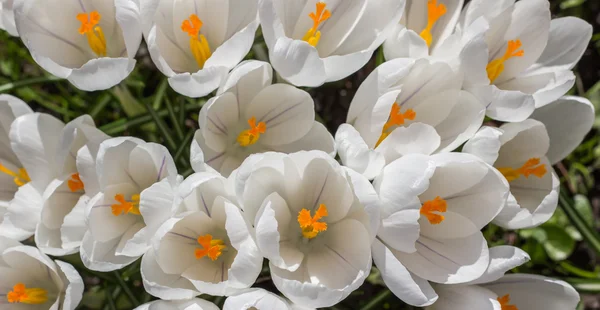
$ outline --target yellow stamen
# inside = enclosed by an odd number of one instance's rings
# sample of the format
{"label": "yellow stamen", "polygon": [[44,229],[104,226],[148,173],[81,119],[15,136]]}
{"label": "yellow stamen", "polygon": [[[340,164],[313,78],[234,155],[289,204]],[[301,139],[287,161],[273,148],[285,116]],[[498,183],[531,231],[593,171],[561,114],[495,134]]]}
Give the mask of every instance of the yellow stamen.
{"label": "yellow stamen", "polygon": [[315,238],[319,233],[327,230],[327,223],[319,222],[319,220],[326,216],[328,216],[328,212],[325,204],[320,204],[319,208],[316,210],[315,215],[311,217],[310,211],[306,209],[302,209],[299,213],[297,219],[302,231],[303,236],[308,239]]}
{"label": "yellow stamen", "polygon": [[524,54],[524,50],[518,50],[522,47],[521,41],[517,39],[517,40],[509,40],[505,54],[501,57],[492,61],[488,64],[486,68],[488,76],[492,84],[501,74],[504,70],[504,63],[511,58],[516,57],[522,57]]}
{"label": "yellow stamen", "polygon": [[431,46],[433,39],[431,32],[436,22],[447,12],[446,7],[444,4],[437,5],[437,0],[428,0],[427,6],[428,12],[428,19],[426,27],[421,31],[420,35],[426,42],[428,46]]}
{"label": "yellow stamen", "polygon": [[96,11],[93,11],[88,14],[86,13],[80,13],[75,17],[81,22],[81,26],[79,29],[79,33],[86,36],[90,47],[95,54],[100,57],[106,57],[107,53],[106,42],[101,26],[97,26],[101,19],[101,15]]}
{"label": "yellow stamen", "polygon": [[113,198],[120,203],[111,205],[112,211],[112,215],[119,216],[123,214],[130,214],[139,215],[141,214],[139,209],[140,195],[138,194],[131,196],[131,201],[125,200],[124,194],[118,194]]}
{"label": "yellow stamen", "polygon": [[501,310],[518,310],[517,306],[513,305],[509,305],[510,301],[510,295],[508,294],[497,298],[498,301],[501,305]]}
{"label": "yellow stamen", "polygon": [[197,242],[203,247],[195,250],[195,254],[196,260],[207,256],[213,261],[217,260],[219,256],[221,256],[223,251],[226,247],[221,239],[213,239],[213,235],[207,234],[206,235],[198,237]]}
{"label": "yellow stamen", "polygon": [[10,176],[14,177],[13,182],[19,187],[24,185],[31,181],[30,177],[28,175],[27,171],[23,168],[19,168],[17,173],[9,169],[5,166],[0,163],[0,172],[1,172]]}
{"label": "yellow stamen", "polygon": [[319,42],[322,33],[318,29],[319,25],[331,17],[331,12],[325,8],[327,3],[321,2],[316,2],[316,12],[312,12],[308,15],[313,21],[313,26],[305,34],[302,40],[308,42],[311,46],[316,47]]}
{"label": "yellow stamen", "polygon": [[41,288],[28,288],[22,283],[17,283],[13,288],[6,296],[9,303],[14,303],[33,304],[37,305],[46,303],[48,300],[47,291]]}
{"label": "yellow stamen", "polygon": [[447,211],[447,202],[443,199],[438,196],[432,200],[426,201],[422,206],[420,210],[420,214],[424,215],[428,220],[432,224],[438,224],[442,222],[445,218],[444,216],[439,214],[433,213],[434,212],[442,213]]}
{"label": "yellow stamen", "polygon": [[521,175],[527,178],[532,174],[541,179],[547,172],[545,164],[540,164],[540,158],[530,158],[524,165],[517,169],[514,169],[510,167],[498,168],[498,169],[504,176],[509,182],[513,181],[519,178]]}
{"label": "yellow stamen", "polygon": [[80,178],[79,173],[76,173],[71,175],[71,179],[68,180],[68,186],[71,192],[76,192],[82,190],[84,190],[84,184]]}
{"label": "yellow stamen", "polygon": [[400,111],[400,106],[396,103],[394,103],[391,109],[388,121],[384,124],[381,135],[374,148],[378,147],[381,142],[390,135],[395,128],[394,126],[400,126],[404,124],[406,120],[414,120],[417,114],[411,109],[406,110],[406,112],[402,113]]}
{"label": "yellow stamen", "polygon": [[264,134],[266,131],[266,123],[262,122],[256,123],[256,119],[257,118],[253,117],[248,120],[248,122],[250,129],[245,130],[240,133],[237,138],[237,142],[242,146],[248,146],[256,143],[260,139],[260,134]]}
{"label": "yellow stamen", "polygon": [[190,49],[199,67],[203,68],[207,60],[211,57],[212,53],[208,42],[205,36],[199,33],[204,23],[200,19],[196,14],[191,14],[188,20],[184,20],[181,27],[182,31],[187,33],[190,37]]}

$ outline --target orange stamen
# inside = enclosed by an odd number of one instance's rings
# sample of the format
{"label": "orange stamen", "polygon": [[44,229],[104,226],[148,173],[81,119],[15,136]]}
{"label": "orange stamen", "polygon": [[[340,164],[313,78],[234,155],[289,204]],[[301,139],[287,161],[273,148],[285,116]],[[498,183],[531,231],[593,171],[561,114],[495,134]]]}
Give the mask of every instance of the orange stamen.
{"label": "orange stamen", "polygon": [[13,288],[13,290],[8,292],[6,296],[9,303],[14,303],[33,304],[37,305],[46,303],[48,301],[47,292],[46,290],[39,288],[28,288],[22,283],[17,283]]}
{"label": "orange stamen", "polygon": [[519,178],[521,175],[527,178],[531,175],[541,178],[547,173],[547,170],[545,164],[540,164],[540,158],[529,158],[525,164],[518,169],[514,169],[510,167],[498,168],[498,169],[505,177],[509,182],[513,181]]}
{"label": "orange stamen", "polygon": [[501,74],[504,70],[504,63],[508,60],[514,57],[520,57],[524,56],[524,50],[519,50],[522,45],[521,41],[517,39],[518,40],[512,40],[508,41],[508,45],[505,54],[501,57],[492,61],[488,64],[486,68],[488,76],[492,84]]}
{"label": "orange stamen", "polygon": [[439,224],[446,218],[442,215],[438,214],[432,212],[437,212],[442,213],[447,211],[447,202],[443,199],[437,195],[434,200],[430,200],[425,202],[422,206],[420,210],[420,214],[424,215],[428,220],[432,224]]}
{"label": "orange stamen", "polygon": [[77,20],[81,21],[81,25],[79,29],[79,33],[87,36],[88,44],[95,54],[101,57],[105,57],[107,54],[106,41],[101,27],[98,25],[101,19],[101,15],[96,11],[93,11],[88,14],[86,13],[81,13],[76,16]]}
{"label": "orange stamen", "polygon": [[204,24],[196,14],[192,14],[189,16],[189,20],[184,20],[181,27],[181,30],[186,33],[190,36],[190,49],[199,67],[203,68],[205,63],[212,55],[209,44],[205,36],[199,32]]}
{"label": "orange stamen", "polygon": [[226,247],[223,241],[219,239],[213,239],[213,235],[207,234],[206,235],[198,237],[197,242],[203,247],[195,250],[195,254],[196,260],[207,256],[213,261],[217,260],[219,256],[221,256],[223,251]]}
{"label": "orange stamen", "polygon": [[312,12],[308,15],[313,21],[313,26],[304,34],[303,40],[307,42],[312,46],[316,47],[319,42],[322,33],[318,29],[319,25],[331,17],[331,12],[326,9],[326,3],[322,2],[316,2],[316,12]]}
{"label": "orange stamen", "polygon": [[19,187],[24,185],[31,181],[31,180],[26,170],[23,168],[18,169],[18,172],[15,172],[9,169],[5,166],[0,163],[0,172],[8,175],[14,178],[13,181]]}
{"label": "orange stamen", "polygon": [[71,175],[71,179],[68,180],[68,186],[71,192],[76,192],[82,190],[84,190],[84,184],[80,178],[79,172]]}
{"label": "orange stamen", "polygon": [[501,310],[518,310],[517,306],[513,305],[509,305],[510,301],[510,295],[508,294],[497,298],[498,301],[501,305]]}
{"label": "orange stamen", "polygon": [[315,238],[319,233],[327,230],[327,223],[319,222],[319,220],[326,216],[328,216],[328,212],[325,204],[320,204],[319,208],[316,210],[315,215],[311,217],[310,211],[306,209],[302,209],[299,213],[297,219],[301,229],[302,229],[302,233],[305,238],[310,239]]}
{"label": "orange stamen", "polygon": [[262,122],[256,123],[256,117],[253,117],[248,120],[248,122],[250,129],[245,130],[240,133],[237,138],[237,142],[242,146],[248,146],[256,143],[260,139],[260,134],[264,134],[266,131],[266,123]]}
{"label": "orange stamen", "polygon": [[133,195],[130,201],[125,200],[124,194],[118,194],[113,198],[120,203],[111,205],[112,211],[112,215],[119,216],[123,214],[128,214],[141,215],[139,208],[140,196],[139,194]]}
{"label": "orange stamen", "polygon": [[446,14],[447,10],[445,5],[441,4],[437,5],[437,0],[429,0],[427,4],[428,12],[428,19],[426,27],[421,31],[420,35],[426,42],[428,46],[431,46],[433,39],[432,34],[432,30],[435,24],[442,16]]}
{"label": "orange stamen", "polygon": [[393,130],[396,126],[400,126],[404,124],[406,120],[414,120],[416,117],[416,112],[410,108],[403,113],[401,113],[401,107],[396,103],[394,103],[391,109],[388,121],[384,124],[381,135],[374,148],[378,147],[381,142],[390,135]]}

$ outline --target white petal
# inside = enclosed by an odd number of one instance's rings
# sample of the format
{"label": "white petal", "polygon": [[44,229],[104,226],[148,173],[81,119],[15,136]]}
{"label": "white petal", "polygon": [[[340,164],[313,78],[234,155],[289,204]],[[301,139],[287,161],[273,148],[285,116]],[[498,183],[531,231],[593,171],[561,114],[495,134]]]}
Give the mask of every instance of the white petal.
{"label": "white petal", "polygon": [[426,43],[417,33],[412,30],[410,30],[399,24],[388,38],[383,45],[383,50],[385,59],[388,60],[399,58],[410,58],[417,59],[427,57],[429,53],[429,49]]}
{"label": "white petal", "polygon": [[73,69],[68,79],[74,86],[82,90],[87,91],[105,90],[118,84],[122,81],[133,71],[136,61],[128,58],[99,58],[97,59],[93,59],[85,63],[81,68]]}
{"label": "white petal", "polygon": [[[358,199],[354,203],[349,213],[349,216],[362,222],[369,230],[372,242],[374,240],[379,229],[381,218],[381,202],[377,193],[372,185],[367,178],[349,168],[343,167],[348,176],[350,182],[354,193]],[[359,206],[359,212],[356,212],[352,209],[356,206]],[[367,217],[359,216],[366,213]]]}
{"label": "white petal", "polygon": [[196,291],[189,281],[178,274],[168,274],[164,273],[156,261],[154,250],[150,249],[142,258],[141,266],[140,270],[142,277],[145,290],[152,295],[164,299],[188,299],[198,296],[200,293]]}
{"label": "white petal", "polygon": [[115,0],[114,4],[116,9],[115,18],[119,25],[122,33],[127,51],[128,58],[133,59],[137,54],[142,38],[142,32],[140,22],[140,8],[139,0]]}
{"label": "white petal", "polygon": [[385,164],[385,157],[380,153],[369,148],[360,135],[360,134],[351,124],[343,124],[338,127],[335,137],[338,153],[343,164],[362,174],[369,179],[375,178],[383,168]]}
{"label": "white petal", "polygon": [[431,306],[426,308],[428,310],[454,310],[467,309],[490,310],[502,310],[500,304],[497,300],[498,296],[493,292],[485,288],[474,285],[436,285],[435,287],[439,295],[439,298],[437,302]]}
{"label": "white petal", "polygon": [[511,246],[498,246],[489,248],[490,254],[490,263],[485,273],[480,278],[468,283],[471,284],[479,284],[492,282],[501,278],[505,273],[514,268],[522,265],[530,260],[529,255],[524,251],[518,248]]}
{"label": "white petal", "polygon": [[511,122],[516,122],[524,120],[531,115],[535,108],[535,102],[532,95],[526,94],[519,91],[514,91],[502,90],[493,85],[492,90],[492,99],[487,106],[487,116],[488,116],[496,120]]}
{"label": "white petal", "polygon": [[324,61],[320,58],[316,49],[303,41],[290,39],[285,37],[281,37],[275,41],[275,44],[269,48],[270,61],[274,69],[286,80],[294,85],[299,86],[316,87],[321,85],[326,81],[327,77]]}
{"label": "white petal", "polygon": [[263,289],[256,288],[254,289],[250,289],[244,292],[228,297],[223,306],[223,310],[235,310],[255,308],[256,309],[267,309],[290,310],[289,304],[281,297]]}
{"label": "white petal", "polygon": [[463,146],[462,152],[476,155],[488,164],[493,165],[497,158],[501,145],[499,137],[501,136],[503,131],[497,128],[484,126]]}
{"label": "white petal", "polygon": [[516,123],[506,123],[500,127],[504,132],[500,138],[502,145],[500,149],[499,156],[495,164],[496,167],[519,167],[529,159],[533,157],[543,158],[548,151],[550,141],[545,127],[543,123],[532,119],[529,119],[522,122]]}
{"label": "white petal", "polygon": [[25,185],[20,187],[16,194],[14,199],[10,203],[8,210],[4,215],[4,219],[0,226],[0,235],[12,238],[18,240],[24,240],[32,236],[40,219],[40,215],[43,201],[41,194],[30,184]]}
{"label": "white petal", "polygon": [[115,253],[117,247],[120,240],[118,238],[104,243],[93,240],[91,233],[87,232],[84,236],[80,250],[81,259],[85,266],[89,269],[96,271],[106,272],[120,269],[134,262],[138,257],[116,256]]}
{"label": "white petal", "polygon": [[12,6],[13,6],[13,0],[9,1],[4,1],[0,6],[0,29],[7,31],[10,35],[14,36],[18,36],[18,33],[16,27],[14,18],[14,14]]}
{"label": "white petal", "polygon": [[379,239],[384,242],[390,247],[395,250],[413,254],[416,250],[415,244],[420,234],[420,228],[419,221],[420,215],[419,210],[416,208],[409,210],[400,210],[382,219],[381,225],[378,234]]}
{"label": "white petal", "polygon": [[440,147],[441,138],[437,131],[434,127],[424,123],[417,122],[411,124],[407,127],[399,127],[393,130],[391,134],[385,138],[375,150],[385,156],[386,163],[389,163],[402,156],[410,154],[419,154],[430,155]]}
{"label": "white petal", "polygon": [[335,142],[333,137],[324,125],[316,121],[315,120],[309,132],[301,138],[289,144],[273,146],[274,151],[286,153],[292,153],[302,151],[319,150],[327,153],[331,156],[335,158],[336,150]]}
{"label": "white petal", "polygon": [[168,79],[169,85],[177,92],[183,95],[194,98],[204,97],[219,87],[226,77],[228,72],[228,68],[221,66],[214,66],[212,67],[206,67],[194,73],[180,73],[173,76]]}
{"label": "white petal", "polygon": [[[225,67],[229,70],[236,66],[248,53],[252,46],[257,28],[260,23],[256,19],[244,28],[235,34],[221,45],[217,47],[205,64],[205,68],[213,67],[214,66]],[[252,1],[239,2],[243,5],[254,3],[255,9],[257,0]],[[236,7],[233,12],[245,10],[245,8]],[[252,11],[243,11],[244,14],[252,15]],[[232,22],[231,15],[229,21]]]}
{"label": "white petal", "polygon": [[68,310],[72,310],[76,308],[79,304],[82,298],[84,290],[84,284],[82,279],[75,268],[71,265],[67,263],[57,260],[55,262],[59,269],[59,273],[64,282],[67,286],[65,292],[64,300],[62,303],[62,309]]}
{"label": "white petal", "polygon": [[260,91],[272,83],[273,69],[269,63],[255,60],[249,60],[241,63],[231,71],[223,85],[220,86],[217,94],[220,95],[225,92],[231,92],[235,94],[241,107],[245,108]]}

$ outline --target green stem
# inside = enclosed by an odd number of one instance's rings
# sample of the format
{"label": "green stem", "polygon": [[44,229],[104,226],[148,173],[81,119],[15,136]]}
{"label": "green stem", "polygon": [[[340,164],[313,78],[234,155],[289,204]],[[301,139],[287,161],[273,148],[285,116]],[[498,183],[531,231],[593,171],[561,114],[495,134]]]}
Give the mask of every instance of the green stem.
{"label": "green stem", "polygon": [[166,143],[168,148],[172,151],[176,149],[177,147],[175,140],[174,140],[172,135],[168,129],[164,121],[157,113],[158,112],[153,109],[153,107],[148,104],[145,104],[147,110],[150,115],[158,128],[162,136]]}
{"label": "green stem", "polygon": [[379,304],[391,295],[391,291],[389,289],[385,289],[376,296],[366,305],[361,309],[363,310],[380,309],[383,307],[377,307]]}
{"label": "green stem", "polygon": [[194,136],[195,130],[191,129],[181,141],[180,145],[176,151],[174,155],[174,162],[178,162],[181,157],[185,152],[183,151],[188,150],[189,152],[190,143],[192,139]]}
{"label": "green stem", "polygon": [[114,274],[119,284],[125,293],[132,304],[136,307],[140,304],[139,300],[138,300],[125,282],[117,271],[113,271]]}
{"label": "green stem", "polygon": [[593,293],[595,294],[600,293],[600,279],[591,279],[571,278],[562,279],[567,282],[573,286],[577,291],[582,292],[589,293]]}
{"label": "green stem", "polygon": [[19,88],[42,83],[53,82],[64,80],[64,79],[57,77],[53,76],[49,76],[47,77],[39,77],[26,80],[23,80],[11,83],[7,83],[3,85],[0,86],[0,93],[4,93],[7,92],[12,91]]}
{"label": "green stem", "polygon": [[178,117],[176,114],[171,101],[170,102],[169,98],[165,98],[166,100],[166,106],[169,113],[169,117],[170,119],[176,134],[179,140],[183,140],[184,139],[184,135],[182,127],[183,124],[178,121]]}
{"label": "green stem", "polygon": [[600,278],[600,274],[598,272],[594,272],[581,269],[573,265],[566,261],[564,261],[559,263],[560,266],[570,273],[583,278],[594,279],[598,279]]}
{"label": "green stem", "polygon": [[585,221],[566,196],[565,191],[567,190],[563,187],[560,192],[559,199],[559,204],[571,222],[580,233],[587,243],[596,253],[600,254],[600,236],[590,227],[589,227]]}
{"label": "green stem", "polygon": [[111,100],[111,96],[107,94],[103,94],[103,95],[100,99],[92,108],[88,113],[94,120],[98,115],[106,106]]}
{"label": "green stem", "polygon": [[116,287],[114,291],[111,293],[109,290],[107,286],[105,288],[105,292],[106,300],[108,301],[108,305],[107,305],[103,308],[113,310],[117,310],[116,303],[115,305],[115,300],[118,296],[120,293],[120,288],[118,287]]}

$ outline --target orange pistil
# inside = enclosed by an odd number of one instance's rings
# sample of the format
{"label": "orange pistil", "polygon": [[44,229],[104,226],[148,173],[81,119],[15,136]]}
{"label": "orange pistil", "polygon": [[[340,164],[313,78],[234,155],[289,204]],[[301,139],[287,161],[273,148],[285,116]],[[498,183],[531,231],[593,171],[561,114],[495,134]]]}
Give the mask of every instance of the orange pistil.
{"label": "orange pistil", "polygon": [[381,142],[390,135],[395,128],[394,126],[400,126],[404,124],[406,120],[414,120],[416,117],[416,112],[410,108],[403,113],[401,113],[401,107],[396,103],[394,103],[391,109],[388,121],[384,124],[381,135],[374,148],[378,147]]}
{"label": "orange pistil", "polygon": [[203,247],[195,250],[195,255],[196,259],[200,259],[207,256],[213,261],[217,260],[219,256],[221,256],[223,251],[226,247],[223,241],[219,239],[213,239],[213,235],[208,234],[198,237],[197,242]]}
{"label": "orange pistil", "polygon": [[128,214],[141,215],[139,208],[140,196],[139,194],[131,196],[131,201],[125,200],[124,194],[118,194],[113,198],[120,203],[111,205],[112,211],[112,215],[119,216],[123,214]]}
{"label": "orange pistil", "polygon": [[505,177],[509,182],[513,181],[519,178],[521,175],[527,178],[531,175],[535,175],[536,177],[541,178],[547,173],[547,170],[545,164],[540,164],[540,158],[529,158],[525,164],[518,169],[514,169],[510,167],[498,168],[498,169]]}
{"label": "orange pistil", "polygon": [[7,299],[9,303],[14,303],[33,304],[37,305],[46,303],[48,301],[47,292],[46,290],[39,288],[28,288],[22,283],[17,283],[13,288],[13,290],[8,292]]}
{"label": "orange pistil", "polygon": [[204,35],[200,33],[203,23],[200,19],[196,14],[191,14],[188,20],[184,20],[181,27],[181,30],[189,35],[190,39],[190,49],[199,67],[203,68],[207,60],[211,57],[212,53],[210,49],[209,43]]}
{"label": "orange pistil", "polygon": [[310,239],[315,238],[319,233],[327,230],[327,223],[318,221],[329,214],[325,204],[321,204],[313,216],[311,217],[310,211],[306,209],[302,209],[299,213],[297,219],[301,229],[302,229],[302,233],[305,238]]}
{"label": "orange pistil", "polygon": [[510,301],[510,295],[508,294],[497,298],[498,301],[501,305],[501,310],[518,310],[517,306],[513,305],[509,305]]}
{"label": "orange pistil", "polygon": [[253,117],[248,120],[248,122],[250,129],[242,131],[237,138],[237,142],[242,146],[248,146],[256,143],[260,139],[260,134],[264,134],[266,131],[266,123],[262,122],[256,123],[256,117]]}
{"label": "orange pistil", "polygon": [[434,200],[430,200],[425,202],[422,206],[420,210],[420,214],[424,215],[428,220],[432,224],[438,224],[442,222],[445,218],[444,216],[439,214],[433,213],[434,212],[442,213],[447,211],[447,202],[443,199],[437,195]]}
{"label": "orange pistil", "polygon": [[79,173],[76,173],[71,175],[71,179],[68,180],[68,186],[71,192],[76,192],[82,190],[84,190],[84,183],[81,181]]}
{"label": "orange pistil", "polygon": [[105,57],[107,54],[106,41],[101,27],[98,25],[101,19],[101,15],[96,11],[93,11],[88,14],[84,13],[79,14],[75,17],[82,23],[79,29],[79,33],[86,36],[90,47],[95,54],[100,57]]}
{"label": "orange pistil", "polygon": [[318,29],[319,25],[331,17],[331,12],[325,8],[327,3],[321,2],[316,2],[316,12],[312,12],[308,15],[313,21],[313,26],[304,34],[303,40],[307,42],[312,46],[316,47],[319,42],[322,33]]}
{"label": "orange pistil", "polygon": [[447,12],[446,7],[444,4],[437,5],[437,0],[429,0],[427,4],[428,11],[427,16],[428,14],[428,19],[426,27],[421,31],[420,35],[426,42],[428,46],[431,46],[433,39],[432,34],[432,30],[436,22]]}
{"label": "orange pistil", "polygon": [[0,163],[0,172],[8,175],[14,178],[13,181],[19,187],[24,185],[31,181],[31,180],[27,172],[24,168],[21,168],[16,172],[9,169],[5,166]]}
{"label": "orange pistil", "polygon": [[518,40],[512,40],[508,41],[508,45],[505,54],[501,57],[492,61],[488,64],[486,68],[488,76],[492,84],[501,74],[504,70],[504,63],[508,60],[514,57],[522,57],[524,54],[524,50],[519,50],[522,45],[521,41],[517,39]]}

